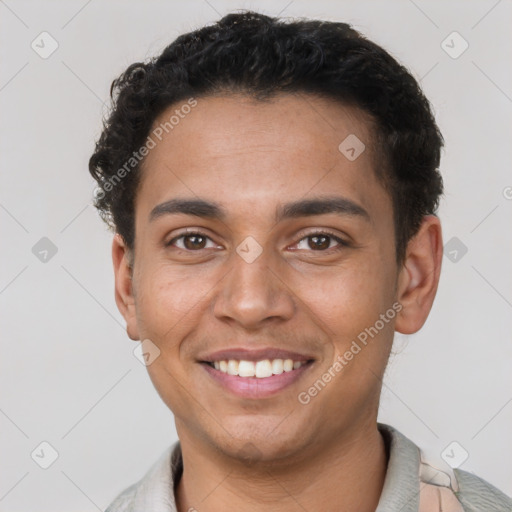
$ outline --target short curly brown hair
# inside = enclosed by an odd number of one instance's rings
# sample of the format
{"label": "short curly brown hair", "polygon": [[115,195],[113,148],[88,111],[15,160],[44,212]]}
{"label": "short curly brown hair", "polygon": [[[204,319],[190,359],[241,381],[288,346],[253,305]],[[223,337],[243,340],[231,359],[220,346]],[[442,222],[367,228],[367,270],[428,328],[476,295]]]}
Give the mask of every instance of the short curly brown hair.
{"label": "short curly brown hair", "polygon": [[[382,48],[367,39],[346,23],[317,20],[287,21],[250,11],[228,14],[214,24],[180,36],[159,55],[145,63],[140,62],[130,65],[111,85],[112,108],[89,162],[89,171],[98,184],[94,205],[109,226],[122,236],[128,248],[133,250],[135,238],[134,203],[140,176],[138,172],[141,160],[138,150],[144,145],[155,119],[169,106],[190,98],[203,97],[221,92],[242,92],[261,100],[282,93],[311,93],[356,106],[369,114],[377,128],[374,142],[380,148],[382,169],[375,170],[390,193],[393,204],[397,263],[403,263],[407,242],[418,232],[423,216],[436,213],[443,188],[442,178],[438,170],[443,139],[435,121],[430,105],[413,76]],[[126,164],[129,160],[133,164],[131,172],[126,172]]]}

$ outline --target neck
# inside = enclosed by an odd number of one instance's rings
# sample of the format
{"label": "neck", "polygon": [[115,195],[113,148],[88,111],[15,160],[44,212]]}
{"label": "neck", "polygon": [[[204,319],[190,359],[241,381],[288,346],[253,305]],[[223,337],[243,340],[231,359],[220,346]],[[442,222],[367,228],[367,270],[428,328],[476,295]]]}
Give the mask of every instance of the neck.
{"label": "neck", "polygon": [[317,447],[306,454],[300,461],[260,464],[250,464],[224,456],[217,452],[200,449],[186,436],[180,436],[183,459],[183,474],[175,492],[178,511],[199,510],[207,512],[244,510],[249,512],[261,510],[262,505],[272,505],[272,510],[278,512],[305,510],[339,511],[341,506],[345,512],[373,512],[377,508],[386,473],[387,463],[385,443],[375,423],[355,432],[339,435],[337,440],[322,450]]}

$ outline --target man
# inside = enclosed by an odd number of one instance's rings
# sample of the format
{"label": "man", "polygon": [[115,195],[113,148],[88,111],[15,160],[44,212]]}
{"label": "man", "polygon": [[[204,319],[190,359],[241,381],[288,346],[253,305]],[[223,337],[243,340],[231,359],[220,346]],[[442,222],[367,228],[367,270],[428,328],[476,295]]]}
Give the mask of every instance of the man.
{"label": "man", "polygon": [[313,21],[285,22],[252,12],[228,15],[215,24],[181,36],[152,61],[133,64],[112,84],[114,106],[89,165],[98,185],[96,207],[115,232],[112,249],[117,304],[126,321],[129,338],[143,341],[149,375],[161,397],[174,414],[179,442],[164,453],[142,480],[125,490],[107,511],[255,511],[267,507],[274,511],[411,511],[512,510],[512,500],[485,481],[465,471],[432,467],[422,460],[420,450],[396,429],[376,422],[380,392],[395,330],[408,335],[421,329],[430,311],[438,285],[442,255],[441,227],[436,211],[443,184],[438,170],[442,140],[429,105],[413,77],[386,52],[344,23]]}

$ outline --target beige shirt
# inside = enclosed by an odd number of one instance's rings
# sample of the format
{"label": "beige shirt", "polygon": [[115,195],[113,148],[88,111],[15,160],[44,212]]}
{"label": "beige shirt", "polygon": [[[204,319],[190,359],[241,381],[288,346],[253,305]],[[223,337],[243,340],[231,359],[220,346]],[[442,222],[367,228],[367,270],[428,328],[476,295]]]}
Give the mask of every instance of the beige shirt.
{"label": "beige shirt", "polygon": [[[457,469],[452,470],[447,464],[427,462],[425,454],[413,442],[389,425],[378,423],[378,427],[384,438],[389,454],[387,470],[384,485],[376,512],[512,512],[512,500],[503,493],[484,480],[468,472]],[[183,462],[179,441],[166,450],[144,476],[141,480],[124,490],[105,511],[107,512],[177,512],[174,490],[183,472]]]}

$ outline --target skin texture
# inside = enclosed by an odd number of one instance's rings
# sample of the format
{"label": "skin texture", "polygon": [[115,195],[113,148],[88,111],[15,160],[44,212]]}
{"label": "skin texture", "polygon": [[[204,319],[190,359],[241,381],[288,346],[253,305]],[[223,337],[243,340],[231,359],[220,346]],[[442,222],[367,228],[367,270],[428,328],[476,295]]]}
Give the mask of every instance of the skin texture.
{"label": "skin texture", "polygon": [[[414,333],[426,322],[437,289],[442,255],[441,227],[437,216],[426,216],[418,234],[410,241],[402,268],[396,266],[392,200],[374,173],[376,155],[372,155],[368,119],[359,109],[309,95],[281,95],[267,103],[240,96],[198,98],[198,105],[145,157],[136,203],[136,238],[134,254],[130,254],[119,235],[114,236],[112,251],[116,282],[116,302],[126,321],[128,336],[134,340],[150,339],[162,352],[147,370],[161,398],[174,413],[184,459],[184,473],[177,489],[178,510],[260,510],[263,502],[276,511],[319,510],[374,511],[379,501],[387,465],[384,443],[376,424],[382,380],[395,332]],[[258,400],[240,398],[228,392],[210,377],[198,360],[201,354],[234,347],[250,349],[276,347],[312,355],[314,362],[298,380],[276,395]],[[331,213],[275,222],[276,207],[290,201],[335,195],[349,199],[366,210],[369,218]],[[306,406],[297,400],[299,392],[306,390],[342,356],[361,332],[373,325],[395,303],[401,304],[402,309]],[[203,199],[219,203],[227,212],[222,221],[181,214],[164,215],[150,222],[149,213],[158,204],[173,198]],[[351,133],[366,144],[366,149],[355,161],[349,161],[337,147]],[[256,260],[248,264],[235,250],[250,235],[264,250]],[[194,228],[209,238],[198,244],[182,238],[166,248],[165,244],[183,233],[185,228]],[[330,237],[320,249],[308,236],[327,229],[347,243],[345,247]],[[155,123],[155,127],[173,112],[174,104]]]}

